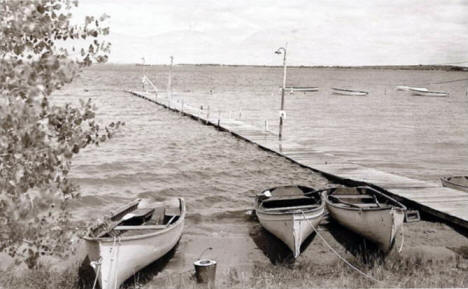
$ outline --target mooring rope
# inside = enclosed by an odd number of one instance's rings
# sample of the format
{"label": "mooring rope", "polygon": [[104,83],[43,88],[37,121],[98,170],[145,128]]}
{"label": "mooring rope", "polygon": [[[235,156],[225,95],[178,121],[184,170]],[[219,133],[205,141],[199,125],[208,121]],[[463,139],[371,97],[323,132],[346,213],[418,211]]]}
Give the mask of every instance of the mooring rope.
{"label": "mooring rope", "polygon": [[96,274],[92,289],[95,289],[99,275],[101,267],[102,257],[96,262],[96,261],[91,262],[91,266],[93,267],[94,266],[92,265],[97,266]]}
{"label": "mooring rope", "polygon": [[[362,271],[360,269],[353,265],[343,257],[334,249],[331,246],[321,235],[312,223],[312,227],[315,232],[321,239],[330,250],[340,259],[346,264],[359,273],[365,277],[376,282],[380,283],[384,282],[379,280],[378,280]],[[306,217],[303,211],[300,212],[303,214],[305,220],[307,221]],[[311,223],[313,222],[311,221],[310,221]]]}

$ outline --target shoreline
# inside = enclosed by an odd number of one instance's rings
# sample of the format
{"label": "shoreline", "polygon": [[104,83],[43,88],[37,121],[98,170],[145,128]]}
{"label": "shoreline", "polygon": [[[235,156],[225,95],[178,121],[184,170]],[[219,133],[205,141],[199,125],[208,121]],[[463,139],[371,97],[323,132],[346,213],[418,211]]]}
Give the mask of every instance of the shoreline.
{"label": "shoreline", "polygon": [[[424,65],[421,64],[417,65],[364,65],[360,66],[320,65],[313,66],[307,65],[288,65],[288,68],[299,69],[342,69],[346,70],[350,69],[369,70],[405,70],[428,71],[444,71],[451,72],[449,71],[468,72],[468,66],[446,65]],[[259,65],[237,64],[227,64],[205,63],[177,63],[176,66],[211,67],[234,67],[257,68],[282,68],[282,65]],[[169,64],[146,64],[144,65],[136,63],[110,63],[98,64],[91,67],[106,66],[126,66],[149,67],[169,67]]]}

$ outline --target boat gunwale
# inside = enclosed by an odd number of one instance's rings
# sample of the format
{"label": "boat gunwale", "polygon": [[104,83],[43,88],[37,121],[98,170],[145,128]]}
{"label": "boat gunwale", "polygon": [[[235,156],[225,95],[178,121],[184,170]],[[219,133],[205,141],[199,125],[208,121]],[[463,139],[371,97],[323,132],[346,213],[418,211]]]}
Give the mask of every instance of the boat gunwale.
{"label": "boat gunwale", "polygon": [[[308,210],[301,210],[302,212],[298,212],[299,209],[293,209],[282,211],[264,211],[261,206],[263,199],[259,204],[258,200],[256,203],[255,212],[266,215],[283,215],[287,216],[297,214],[301,214],[305,213],[310,214],[314,212],[318,212],[325,209],[325,203],[322,198],[320,193],[314,188],[302,185],[286,185],[282,186],[278,186],[269,188],[261,191],[260,195],[262,195],[268,191],[272,191],[279,188],[293,187],[297,187],[302,191],[303,195],[293,195],[289,196],[290,197],[312,198],[307,195],[313,194],[317,194],[320,201],[320,203],[318,203],[318,207],[315,207]],[[284,197],[276,197],[278,199],[288,199],[288,196]],[[270,200],[275,197],[269,197]],[[322,215],[324,213],[320,213],[318,216]]]}
{"label": "boat gunwale", "polygon": [[[282,215],[286,216],[300,214],[300,215],[305,214],[311,214],[315,212],[324,211],[325,204],[326,203],[322,201],[319,207],[315,207],[311,209],[304,209],[306,210],[300,209],[291,209],[283,211],[265,211],[261,209],[259,208],[261,207],[256,208],[256,214],[261,213],[259,214],[268,215]],[[318,216],[322,215],[321,214],[321,213],[317,215]]]}
{"label": "boat gunwale", "polygon": [[163,234],[176,228],[183,224],[185,219],[186,211],[185,202],[183,198],[179,197],[179,205],[181,209],[181,213],[177,221],[171,224],[164,229],[160,229],[154,230],[154,232],[138,235],[119,237],[93,237],[87,236],[81,237],[87,241],[97,241],[107,243],[113,242],[116,240],[120,241],[118,242],[127,241],[145,239],[157,236]]}
{"label": "boat gunwale", "polygon": [[324,200],[326,204],[338,209],[340,209],[352,211],[378,211],[391,210],[406,211],[407,207],[401,203],[387,195],[372,188],[367,186],[359,186],[355,187],[351,187],[351,188],[360,189],[369,189],[373,192],[377,193],[395,203],[397,205],[392,205],[389,207],[385,207],[365,208],[367,207],[357,208],[348,206],[344,207],[335,205],[341,203],[335,203],[330,201],[328,192],[337,189],[341,187],[326,188],[328,189],[319,190],[318,192],[324,193]]}

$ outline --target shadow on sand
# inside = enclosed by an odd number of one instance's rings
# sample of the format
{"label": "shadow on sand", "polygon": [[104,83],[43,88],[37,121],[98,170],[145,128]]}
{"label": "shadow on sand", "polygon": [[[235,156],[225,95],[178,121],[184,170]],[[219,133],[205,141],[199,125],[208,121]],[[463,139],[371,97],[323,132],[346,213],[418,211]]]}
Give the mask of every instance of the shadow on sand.
{"label": "shadow on sand", "polygon": [[[292,252],[282,241],[272,234],[266,230],[260,225],[256,224],[249,229],[249,234],[259,249],[270,259],[271,263],[275,265],[278,264],[290,265],[294,264],[295,260]],[[313,233],[304,241],[301,247],[301,252],[304,252],[313,240],[317,234]]]}
{"label": "shadow on sand", "polygon": [[[121,288],[138,288],[144,285],[149,282],[163,270],[174,255],[179,244],[178,242],[175,247],[166,254],[159,259],[155,261],[136,273],[134,276],[129,278],[122,284]],[[86,255],[86,257],[79,268],[79,272],[78,273],[79,277],[78,288],[91,289],[93,285],[96,275],[94,271],[91,267],[89,258]],[[136,283],[139,286],[135,286]]]}
{"label": "shadow on sand", "polygon": [[328,231],[335,239],[339,243],[349,252],[361,262],[365,264],[371,265],[377,261],[382,260],[385,256],[384,252],[379,249],[377,245],[370,241],[342,226],[333,222],[331,222],[324,226]]}

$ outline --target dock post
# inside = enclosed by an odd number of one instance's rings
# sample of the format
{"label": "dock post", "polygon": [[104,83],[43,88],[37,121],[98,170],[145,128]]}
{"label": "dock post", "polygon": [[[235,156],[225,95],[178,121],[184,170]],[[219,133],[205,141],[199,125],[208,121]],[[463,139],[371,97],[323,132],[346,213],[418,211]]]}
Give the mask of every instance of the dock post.
{"label": "dock post", "polygon": [[172,96],[172,75],[173,61],[174,57],[172,56],[170,56],[170,65],[168,79],[167,91],[168,95],[169,103],[169,107],[171,106]]}
{"label": "dock post", "polygon": [[265,132],[269,131],[268,122],[268,120],[265,120]]}
{"label": "dock post", "polygon": [[207,120],[209,120],[210,114],[210,107],[208,104],[207,109]]}
{"label": "dock post", "polygon": [[287,42],[285,46],[286,47],[281,47],[274,52],[277,54],[283,54],[283,82],[281,92],[281,100],[280,117],[279,130],[279,134],[278,136],[280,141],[282,138],[283,124],[284,108],[284,98],[286,86],[286,82],[287,66],[286,62],[287,56]]}
{"label": "dock post", "polygon": [[221,112],[222,111],[218,110],[218,128],[220,125],[220,118]]}

